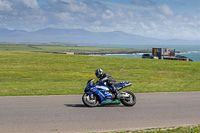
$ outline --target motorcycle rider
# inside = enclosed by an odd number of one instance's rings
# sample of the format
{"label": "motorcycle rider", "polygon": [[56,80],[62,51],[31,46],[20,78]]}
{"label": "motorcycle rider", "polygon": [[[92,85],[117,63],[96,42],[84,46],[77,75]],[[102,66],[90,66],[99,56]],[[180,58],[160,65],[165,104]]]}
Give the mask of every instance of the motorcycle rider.
{"label": "motorcycle rider", "polygon": [[118,85],[118,82],[111,76],[107,73],[103,73],[103,70],[101,69],[97,69],[95,72],[96,77],[99,78],[98,84],[99,83],[107,82],[106,83],[108,84],[106,85],[112,88],[111,92],[114,93],[116,98],[119,99],[120,96],[118,95],[120,94],[119,90],[116,89],[115,86]]}

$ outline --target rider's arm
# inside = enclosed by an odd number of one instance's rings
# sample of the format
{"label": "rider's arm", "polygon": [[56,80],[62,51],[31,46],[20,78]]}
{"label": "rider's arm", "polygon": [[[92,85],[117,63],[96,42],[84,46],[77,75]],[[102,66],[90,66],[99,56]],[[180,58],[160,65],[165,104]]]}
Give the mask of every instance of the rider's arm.
{"label": "rider's arm", "polygon": [[99,82],[102,83],[108,80],[108,77],[107,77],[100,79]]}

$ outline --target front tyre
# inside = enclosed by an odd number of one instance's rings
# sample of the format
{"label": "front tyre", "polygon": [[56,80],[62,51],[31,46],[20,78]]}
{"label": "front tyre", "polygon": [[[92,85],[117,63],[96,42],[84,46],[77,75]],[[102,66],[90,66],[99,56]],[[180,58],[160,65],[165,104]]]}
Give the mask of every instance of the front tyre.
{"label": "front tyre", "polygon": [[85,93],[84,93],[82,97],[82,100],[85,105],[89,107],[96,107],[99,103],[99,102],[96,95],[93,95],[91,98],[89,94]]}
{"label": "front tyre", "polygon": [[136,95],[135,97],[134,93],[127,91],[126,92],[128,95],[128,97],[126,97],[122,99],[121,98],[121,103],[126,106],[134,106],[136,103]]}

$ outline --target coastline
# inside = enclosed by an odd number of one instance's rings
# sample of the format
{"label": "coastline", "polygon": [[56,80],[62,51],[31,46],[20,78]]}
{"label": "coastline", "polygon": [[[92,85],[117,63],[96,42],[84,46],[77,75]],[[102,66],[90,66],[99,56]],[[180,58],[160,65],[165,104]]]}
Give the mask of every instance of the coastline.
{"label": "coastline", "polygon": [[[151,54],[153,52],[149,50],[136,50],[138,51],[126,52],[79,52],[81,53],[74,52],[74,54],[81,55],[125,55],[138,54],[142,54],[147,53]],[[181,53],[183,52],[177,51],[175,52],[177,53]]]}

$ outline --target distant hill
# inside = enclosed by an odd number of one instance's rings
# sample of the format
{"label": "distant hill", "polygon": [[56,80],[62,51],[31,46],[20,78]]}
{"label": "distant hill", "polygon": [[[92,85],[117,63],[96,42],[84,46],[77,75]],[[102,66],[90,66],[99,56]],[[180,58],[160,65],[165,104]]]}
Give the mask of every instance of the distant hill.
{"label": "distant hill", "polygon": [[20,30],[14,29],[16,30],[11,30],[3,28],[0,28],[0,41],[3,42],[64,42],[85,43],[89,43],[110,44],[200,44],[200,40],[191,41],[189,40],[183,40],[177,39],[165,40],[150,38],[145,37],[132,34],[125,33],[120,31],[108,32],[92,32],[81,29],[59,29],[49,28],[38,30],[39,31],[29,32],[24,30]]}

